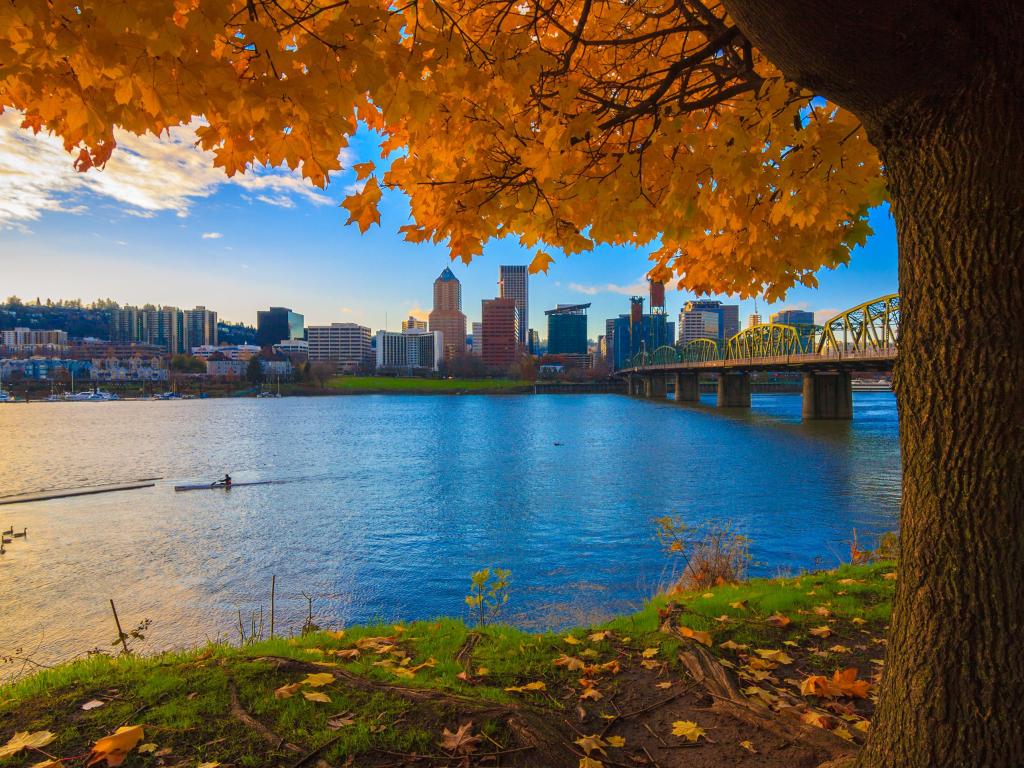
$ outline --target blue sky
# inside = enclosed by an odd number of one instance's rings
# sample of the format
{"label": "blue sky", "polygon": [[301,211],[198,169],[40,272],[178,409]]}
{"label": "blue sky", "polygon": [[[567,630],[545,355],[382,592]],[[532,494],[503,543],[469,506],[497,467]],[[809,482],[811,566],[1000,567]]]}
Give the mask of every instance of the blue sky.
{"label": "blue sky", "polygon": [[[430,309],[432,281],[449,262],[444,247],[404,243],[396,230],[407,221],[407,207],[400,193],[385,193],[381,224],[364,235],[344,224],[348,213],[337,206],[352,189],[354,174],[342,173],[323,194],[288,173],[266,173],[229,182],[192,143],[189,129],[178,129],[169,141],[124,136],[107,170],[77,175],[56,140],[19,131],[14,114],[0,115],[0,294],[26,298],[109,298],[128,304],[154,303],[190,307],[199,304],[218,311],[223,319],[254,323],[256,310],[272,305],[289,306],[306,316],[307,324],[353,321],[378,329],[396,329],[411,310],[421,315]],[[638,291],[649,264],[646,249],[600,247],[592,253],[556,259],[548,273],[530,277],[530,325],[546,337],[544,310],[561,303],[591,302],[590,337],[603,332],[604,319],[628,311],[628,296]],[[874,234],[847,267],[819,273],[819,289],[797,288],[773,307],[757,302],[762,315],[785,306],[816,311],[820,317],[897,289],[896,237],[892,217],[884,207],[871,215]],[[528,263],[532,255],[513,241],[492,242],[472,265],[450,264],[463,284],[463,308],[470,322],[480,319],[480,300],[496,295],[499,263]],[[366,136],[343,159],[346,165],[377,156]],[[668,291],[668,311],[674,316],[692,295]],[[742,301],[742,320],[754,309],[754,301]]]}

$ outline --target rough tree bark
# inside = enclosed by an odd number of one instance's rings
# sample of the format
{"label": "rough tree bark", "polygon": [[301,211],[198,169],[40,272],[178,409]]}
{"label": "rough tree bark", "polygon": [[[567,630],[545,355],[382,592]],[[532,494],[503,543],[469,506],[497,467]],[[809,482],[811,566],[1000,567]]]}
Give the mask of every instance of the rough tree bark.
{"label": "rough tree bark", "polygon": [[1024,647],[1024,306],[1024,44],[1024,7],[1020,3],[884,1],[810,3],[799,0],[725,0],[744,34],[790,77],[860,115],[886,166],[900,250],[901,334],[896,380],[903,458],[900,565],[881,699],[860,766],[1024,766]]}

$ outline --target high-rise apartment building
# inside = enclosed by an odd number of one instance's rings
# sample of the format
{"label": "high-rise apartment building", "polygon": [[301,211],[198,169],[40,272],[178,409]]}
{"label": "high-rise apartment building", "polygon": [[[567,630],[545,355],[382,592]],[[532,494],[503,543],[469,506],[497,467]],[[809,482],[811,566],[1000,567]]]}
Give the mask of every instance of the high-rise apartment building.
{"label": "high-rise apartment building", "polygon": [[401,327],[403,332],[412,329],[423,330],[427,330],[428,325],[426,320],[421,320],[410,315],[407,320],[402,320]]}
{"label": "high-rise apartment building", "polygon": [[708,338],[724,341],[739,333],[739,305],[723,305],[721,301],[700,300],[688,302],[679,313],[679,344],[683,345],[698,338]]}
{"label": "high-rise apartment building", "polygon": [[591,303],[571,305],[558,305],[555,309],[544,311],[548,321],[548,340],[547,355],[587,355],[587,316],[586,311],[591,305]]}
{"label": "high-rise apartment building", "polygon": [[461,294],[461,284],[450,268],[446,267],[434,282],[433,289],[433,308],[428,317],[430,332],[437,331],[441,333],[445,354],[445,359],[449,359],[454,355],[465,351],[466,337],[466,316],[462,313]]}
{"label": "high-rise apartment building", "polygon": [[791,309],[793,310],[784,310],[774,313],[770,316],[770,322],[774,324],[801,325],[811,325],[815,324],[814,312],[799,310]]}
{"label": "high-rise apartment building", "polygon": [[510,298],[515,300],[515,305],[518,311],[518,321],[519,325],[518,338],[519,344],[526,348],[529,343],[528,331],[529,323],[529,304],[528,269],[526,265],[500,265],[499,294],[500,298]]}
{"label": "high-rise apartment building", "polygon": [[271,347],[279,342],[304,338],[304,316],[285,307],[270,307],[269,310],[257,311],[257,332],[256,343],[261,347]]}
{"label": "high-rise apartment building", "polygon": [[387,331],[378,331],[376,338],[376,368],[409,370],[426,369],[437,371],[444,357],[442,334],[436,331],[430,332],[420,329],[412,328],[399,333]]}
{"label": "high-rise apartment building", "polygon": [[333,323],[327,326],[311,326],[307,328],[309,351],[309,361],[314,362],[330,362],[334,364],[337,371],[351,371],[372,363],[371,340],[371,329],[354,323]]}
{"label": "high-rise apartment building", "polygon": [[750,328],[754,326],[762,324],[762,318],[760,314],[755,312],[748,316],[746,327]]}
{"label": "high-rise apartment building", "polygon": [[514,298],[497,298],[482,301],[482,325],[483,331],[482,358],[486,365],[501,368],[506,368],[514,363],[522,346],[520,342],[518,310]]}
{"label": "high-rise apartment building", "polygon": [[217,347],[218,343],[218,321],[216,312],[208,310],[203,306],[198,306],[193,309],[184,311],[185,349],[190,352],[194,347],[207,346]]}
{"label": "high-rise apartment building", "polygon": [[0,331],[0,346],[12,350],[25,352],[48,351],[65,351],[68,346],[68,334],[62,330],[38,330],[26,328],[15,328],[11,330]]}
{"label": "high-rise apartment building", "polygon": [[472,353],[478,356],[482,355],[483,343],[483,326],[482,322],[472,322]]}
{"label": "high-rise apartment building", "polygon": [[155,345],[163,348],[170,355],[182,354],[186,351],[185,338],[184,312],[174,307],[147,308],[125,307],[111,310],[110,337],[112,342],[138,342]]}

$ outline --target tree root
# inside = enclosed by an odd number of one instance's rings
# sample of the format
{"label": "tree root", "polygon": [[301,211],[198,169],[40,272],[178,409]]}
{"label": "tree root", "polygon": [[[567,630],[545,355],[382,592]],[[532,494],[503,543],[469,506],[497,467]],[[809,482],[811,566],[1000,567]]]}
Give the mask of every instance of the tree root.
{"label": "tree root", "polygon": [[248,713],[241,705],[236,687],[233,682],[229,681],[230,703],[230,711],[233,716],[249,728],[257,733],[276,750],[283,749],[301,755],[304,750],[298,746],[287,742],[272,731],[268,727]]}
{"label": "tree root", "polygon": [[855,749],[845,741],[825,730],[816,728],[774,712],[762,704],[743,695],[731,674],[712,654],[695,642],[691,641],[688,649],[680,653],[679,658],[695,681],[701,683],[714,700],[713,709],[770,732],[790,741],[799,742],[824,752],[834,759],[845,759],[854,753]]}

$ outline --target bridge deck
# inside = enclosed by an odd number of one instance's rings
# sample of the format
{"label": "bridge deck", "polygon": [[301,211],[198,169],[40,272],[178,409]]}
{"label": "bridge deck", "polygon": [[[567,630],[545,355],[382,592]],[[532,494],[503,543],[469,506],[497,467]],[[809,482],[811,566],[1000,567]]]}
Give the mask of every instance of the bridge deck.
{"label": "bridge deck", "polygon": [[700,362],[672,362],[616,370],[615,375],[685,372],[699,372],[719,373],[731,371],[800,371],[859,370],[891,370],[897,357],[896,350],[892,349],[826,354],[813,353],[741,358]]}

